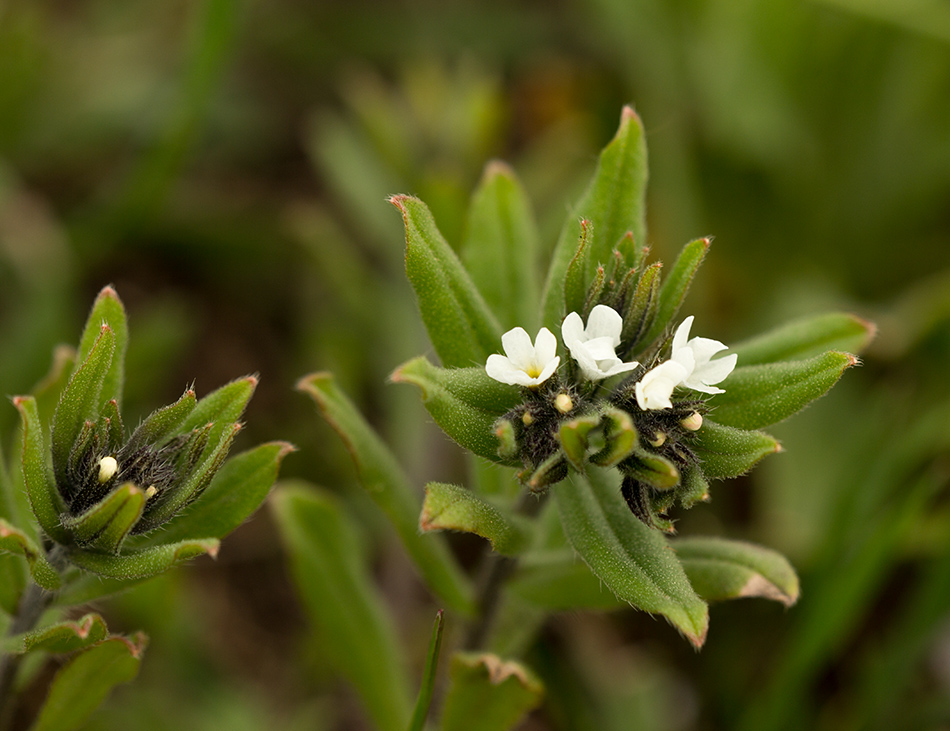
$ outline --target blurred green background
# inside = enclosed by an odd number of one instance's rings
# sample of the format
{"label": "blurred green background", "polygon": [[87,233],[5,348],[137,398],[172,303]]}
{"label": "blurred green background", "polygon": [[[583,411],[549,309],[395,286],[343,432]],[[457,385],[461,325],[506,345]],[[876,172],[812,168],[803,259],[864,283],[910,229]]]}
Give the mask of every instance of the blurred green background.
{"label": "blurred green background", "polygon": [[[281,437],[301,447],[282,470],[338,491],[367,522],[366,543],[404,639],[422,656],[435,607],[358,489],[345,451],[293,384],[308,371],[330,369],[419,480],[465,480],[457,451],[429,422],[414,390],[385,383],[393,367],[428,348],[402,269],[402,224],[385,196],[409,192],[426,200],[451,244],[459,242],[469,195],[488,159],[511,162],[532,198],[547,250],[628,102],[646,123],[651,175],[648,202],[650,243],[657,258],[670,259],[689,238],[717,237],[688,305],[706,335],[729,342],[798,315],[843,308],[878,322],[879,336],[864,360],[827,398],[776,431],[787,449],[747,478],[714,486],[714,502],[681,516],[680,533],[710,532],[759,541],[787,553],[803,578],[803,598],[793,610],[747,601],[714,607],[708,645],[699,655],[662,623],[632,612],[554,617],[527,658],[549,686],[548,703],[525,723],[527,729],[950,729],[950,387],[950,6],[943,0],[580,0],[556,2],[227,0],[106,1],[3,0],[0,4],[0,392],[26,392],[46,372],[54,344],[73,341],[97,290],[111,281],[128,307],[132,329],[126,409],[141,415],[173,399],[194,379],[199,395],[244,372],[260,372],[262,384],[247,413],[246,444]],[[330,672],[294,594],[266,509],[225,543],[218,562],[203,560],[102,605],[112,628],[146,630],[152,639],[139,680],[116,693],[87,727],[97,729],[366,729],[353,694]],[[5,447],[13,436],[15,410],[0,409]],[[479,546],[459,539],[462,556]]]}

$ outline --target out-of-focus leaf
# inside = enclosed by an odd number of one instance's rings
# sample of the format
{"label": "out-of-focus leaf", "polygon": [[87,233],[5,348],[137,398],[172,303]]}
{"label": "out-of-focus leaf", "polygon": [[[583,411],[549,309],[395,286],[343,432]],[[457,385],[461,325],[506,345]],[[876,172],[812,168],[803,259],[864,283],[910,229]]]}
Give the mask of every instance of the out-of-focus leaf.
{"label": "out-of-focus leaf", "polygon": [[743,430],[714,423],[709,419],[705,419],[701,428],[695,432],[689,447],[700,457],[703,472],[707,478],[727,478],[736,477],[746,472],[766,455],[781,451],[781,445],[772,437],[764,432]]}
{"label": "out-of-focus leaf", "polygon": [[726,391],[715,398],[714,415],[717,423],[744,429],[758,429],[781,421],[799,411],[812,401],[824,395],[838,380],[846,369],[857,364],[859,359],[849,353],[828,352],[807,360],[770,363],[736,368],[720,386]]}
{"label": "out-of-focus leaf", "polygon": [[443,630],[443,611],[439,609],[434,624],[420,689],[409,726],[407,731],[424,731],[426,718],[431,704],[442,640]]}
{"label": "out-of-focus leaf", "polygon": [[43,651],[55,653],[71,653],[101,641],[109,634],[103,618],[97,614],[88,614],[77,620],[62,622],[4,640],[4,651],[19,654],[35,651]]}
{"label": "out-of-focus leaf", "polygon": [[229,458],[215,475],[210,485],[187,510],[163,526],[161,530],[151,538],[151,542],[160,541],[164,543],[207,537],[222,539],[243,523],[262,504],[276,480],[282,460],[296,448],[286,442],[269,442]]}
{"label": "out-of-focus leaf", "polygon": [[116,556],[101,554],[77,549],[70,552],[68,557],[70,562],[86,570],[108,578],[133,580],[146,578],[162,573],[174,565],[203,554],[208,554],[215,558],[219,547],[219,541],[215,539],[198,539],[150,547]]}
{"label": "out-of-focus leaf", "polygon": [[442,429],[458,444],[482,457],[513,466],[520,463],[515,460],[502,458],[499,454],[499,442],[495,432],[495,421],[521,401],[520,389],[491,379],[482,367],[444,369],[436,366],[423,357],[418,357],[400,366],[392,375],[392,381],[410,383],[420,387],[426,408]]}
{"label": "out-of-focus leaf", "polygon": [[21,416],[21,429],[23,434],[22,461],[23,476],[33,513],[42,528],[49,536],[62,543],[68,542],[69,536],[60,523],[59,517],[66,509],[47,465],[48,458],[42,427],[39,421],[36,402],[32,396],[19,396],[12,399]]}
{"label": "out-of-focus leaf", "polygon": [[692,281],[708,250],[711,240],[707,238],[693,240],[683,248],[660,286],[657,298],[656,313],[649,327],[640,339],[641,344],[648,344],[661,335],[672,323],[687,293]]}
{"label": "out-of-focus leaf", "polygon": [[533,332],[537,325],[539,289],[537,279],[538,236],[529,201],[513,170],[505,164],[496,161],[488,164],[471,203],[461,251],[461,258],[474,283],[505,329],[521,326]]}
{"label": "out-of-focus leaf", "polygon": [[106,376],[111,374],[111,366],[115,349],[115,335],[108,325],[103,325],[85,360],[77,360],[78,366],[68,383],[57,406],[52,423],[51,448],[55,477],[63,485],[66,481],[66,467],[71,450],[86,421],[96,422],[102,402],[101,393]]}
{"label": "out-of-focus leaf", "polygon": [[358,537],[344,512],[330,495],[299,483],[279,487],[271,502],[289,556],[295,583],[310,617],[317,629],[325,652],[344,675],[358,690],[369,713],[378,727],[387,731],[404,731],[410,718],[409,696],[402,659],[397,640],[381,599],[376,593],[367,568],[362,563]]}
{"label": "out-of-focus leaf", "polygon": [[390,200],[402,213],[406,230],[406,265],[407,275],[415,291],[420,313],[432,343],[444,366],[449,367],[466,367],[485,362],[488,356],[499,349],[502,328],[456,255],[438,230],[430,212],[423,202],[410,196],[394,196]]}
{"label": "out-of-focus leaf", "polygon": [[58,574],[49,562],[41,548],[34,543],[30,537],[4,520],[0,519],[0,550],[25,557],[29,565],[31,575],[36,583],[45,589],[53,591],[59,588],[61,582]]}
{"label": "out-of-focus leaf", "polygon": [[663,615],[698,648],[704,643],[708,626],[708,607],[693,591],[679,562],[664,536],[635,517],[621,498],[617,470],[604,470],[591,467],[586,475],[572,472],[566,480],[553,490],[567,538],[591,569],[619,598],[642,610]]}
{"label": "out-of-focus leaf", "polygon": [[110,286],[106,286],[99,293],[93,304],[80,340],[78,352],[73,369],[73,376],[92,350],[104,325],[111,329],[114,339],[114,350],[111,364],[103,380],[100,399],[103,402],[115,399],[120,408],[123,388],[125,355],[128,343],[128,326],[124,307],[115,290]]}
{"label": "out-of-focus leaf", "polygon": [[745,597],[758,597],[775,600],[791,607],[797,600],[799,595],[799,581],[794,569],[782,555],[773,550],[745,542],[709,537],[680,538],[671,542],[695,591],[705,600],[710,602]]}
{"label": "out-of-focus leaf", "polygon": [[94,710],[102,703],[115,686],[129,682],[137,675],[141,658],[147,644],[145,635],[139,634],[132,638],[116,637],[107,639],[84,650],[71,659],[54,677],[46,700],[31,731],[71,731],[80,727]]}
{"label": "out-of-focus leaf", "polygon": [[786,360],[802,360],[832,350],[860,353],[876,334],[875,324],[846,313],[827,313],[788,323],[768,332],[742,342],[731,347],[729,351],[738,354],[738,365],[742,367]]}
{"label": "out-of-focus leaf", "polygon": [[544,690],[540,681],[526,666],[514,661],[506,661],[493,654],[458,653],[453,657],[450,671],[451,685],[446,696],[441,722],[441,731],[505,731],[514,727],[528,711],[540,704]]}
{"label": "out-of-focus leaf", "polygon": [[640,262],[640,248],[646,244],[645,197],[647,174],[647,157],[642,122],[632,107],[624,107],[617,133],[601,153],[595,173],[585,193],[571,211],[560,235],[548,273],[543,300],[544,324],[555,329],[564,315],[564,281],[569,265],[577,250],[577,243],[581,236],[581,220],[586,219],[592,226],[592,239],[585,280],[590,283],[597,266],[608,262],[615,247],[620,246],[627,232],[632,232],[633,251],[621,250],[625,265],[636,268]]}
{"label": "out-of-focus leaf", "polygon": [[431,589],[451,607],[464,613],[474,612],[474,600],[472,587],[440,536],[421,536],[417,528],[421,502],[399,463],[328,374],[313,374],[300,380],[296,387],[312,397],[324,417],[342,438],[355,463],[360,481],[370,496],[391,521],[407,550]]}
{"label": "out-of-focus leaf", "polygon": [[33,388],[31,395],[36,398],[40,424],[50,424],[60,397],[72,372],[76,362],[77,354],[74,348],[65,345],[61,345],[54,348],[52,360],[48,374]]}
{"label": "out-of-focus leaf", "polygon": [[488,540],[494,550],[503,555],[514,555],[520,553],[527,545],[530,534],[529,529],[512,515],[505,515],[496,507],[463,487],[442,483],[429,483],[426,487],[426,494],[419,522],[420,529],[424,532],[443,530],[451,530],[472,533]]}

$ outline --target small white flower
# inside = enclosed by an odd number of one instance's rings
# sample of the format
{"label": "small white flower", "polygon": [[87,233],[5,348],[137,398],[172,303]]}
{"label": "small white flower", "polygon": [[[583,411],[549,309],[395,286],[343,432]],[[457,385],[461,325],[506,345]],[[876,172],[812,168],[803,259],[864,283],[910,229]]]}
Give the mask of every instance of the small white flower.
{"label": "small white flower", "polygon": [[671,396],[674,389],[680,384],[687,375],[687,368],[682,364],[673,360],[667,360],[647,372],[635,386],[635,392],[637,403],[641,409],[646,410],[668,409],[672,407]]}
{"label": "small white flower", "polygon": [[502,343],[505,355],[494,354],[489,356],[485,366],[486,374],[493,379],[506,384],[534,387],[542,383],[550,377],[559,365],[560,359],[556,354],[557,346],[556,337],[546,328],[541,328],[533,345],[527,332],[522,327],[516,327],[502,335]]}
{"label": "small white flower", "polygon": [[737,353],[712,361],[712,356],[721,351],[726,350],[727,346],[716,340],[698,337],[688,340],[690,328],[694,318],[690,315],[681,324],[674,335],[672,346],[671,360],[682,364],[687,372],[681,384],[691,389],[709,394],[724,393],[723,389],[717,388],[713,385],[721,382],[734,370],[737,360]]}
{"label": "small white flower", "polygon": [[573,312],[569,313],[562,323],[562,337],[572,356],[578,363],[583,374],[590,380],[597,381],[636,368],[639,364],[635,362],[623,363],[616,355],[615,348],[619,345],[623,322],[622,317],[610,307],[605,305],[597,305],[592,309],[585,327],[579,313]]}

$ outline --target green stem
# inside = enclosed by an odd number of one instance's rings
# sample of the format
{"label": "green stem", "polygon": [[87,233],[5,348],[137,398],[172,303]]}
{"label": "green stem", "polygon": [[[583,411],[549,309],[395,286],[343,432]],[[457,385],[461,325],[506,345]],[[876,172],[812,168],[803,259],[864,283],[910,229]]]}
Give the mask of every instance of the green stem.
{"label": "green stem", "polygon": [[[21,597],[17,611],[7,631],[7,638],[33,630],[56,594],[47,591],[35,583],[31,581]],[[0,659],[0,731],[8,731],[13,721],[14,705],[12,696],[16,677],[23,655],[10,652],[2,655]],[[60,546],[55,546],[49,554],[49,562],[58,570],[62,568],[65,562]]]}

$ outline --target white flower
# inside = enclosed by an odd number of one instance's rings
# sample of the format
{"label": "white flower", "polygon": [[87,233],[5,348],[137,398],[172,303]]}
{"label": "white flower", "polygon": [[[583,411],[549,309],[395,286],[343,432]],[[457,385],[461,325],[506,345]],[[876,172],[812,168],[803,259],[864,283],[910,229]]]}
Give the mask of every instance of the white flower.
{"label": "white flower", "polygon": [[635,394],[639,407],[644,410],[650,410],[667,409],[672,407],[671,396],[674,389],[681,384],[688,374],[685,365],[673,360],[667,360],[647,372],[635,386]]}
{"label": "white flower", "polygon": [[575,312],[569,313],[562,323],[562,337],[572,356],[578,363],[583,373],[588,379],[596,381],[636,368],[639,364],[635,362],[623,363],[616,355],[615,349],[620,343],[620,337],[623,325],[622,317],[610,307],[605,305],[597,305],[592,309],[585,328],[580,315]]}
{"label": "white flower", "polygon": [[506,355],[493,354],[489,356],[485,366],[486,374],[493,379],[506,384],[534,387],[542,383],[550,377],[559,365],[560,358],[556,355],[557,345],[556,337],[546,328],[541,328],[533,345],[527,332],[522,327],[516,327],[502,335],[502,344]]}
{"label": "white flower", "polygon": [[688,388],[708,394],[724,393],[723,389],[717,388],[713,385],[721,382],[734,370],[737,360],[737,353],[712,361],[712,356],[728,347],[722,343],[708,338],[695,337],[687,341],[694,316],[689,316],[681,324],[674,335],[672,346],[671,360],[679,363],[688,371],[681,384]]}

